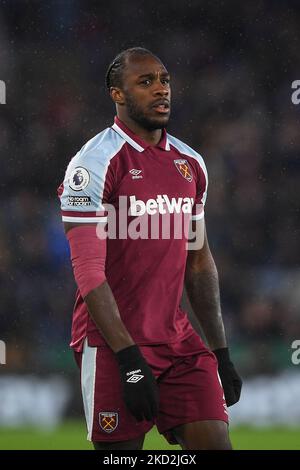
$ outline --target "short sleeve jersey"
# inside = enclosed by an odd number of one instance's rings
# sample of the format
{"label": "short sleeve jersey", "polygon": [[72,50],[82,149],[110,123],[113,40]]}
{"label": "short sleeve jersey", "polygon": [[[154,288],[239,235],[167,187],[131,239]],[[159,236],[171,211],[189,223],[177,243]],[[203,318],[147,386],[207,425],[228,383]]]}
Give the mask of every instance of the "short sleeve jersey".
{"label": "short sleeve jersey", "polygon": [[[61,204],[62,218],[65,222],[106,224],[107,248],[105,274],[118,306],[121,318],[136,343],[141,345],[171,343],[187,337],[193,333],[192,327],[180,304],[183,288],[187,251],[187,240],[186,223],[203,217],[208,183],[206,167],[201,156],[187,145],[163,130],[160,142],[155,146],[149,145],[130,130],[116,116],[114,124],[88,141],[69,163],[64,180],[58,189]],[[73,317],[71,346],[78,351],[82,350],[83,341],[87,337],[90,346],[100,346],[105,342],[89,314],[85,302],[77,289]]]}

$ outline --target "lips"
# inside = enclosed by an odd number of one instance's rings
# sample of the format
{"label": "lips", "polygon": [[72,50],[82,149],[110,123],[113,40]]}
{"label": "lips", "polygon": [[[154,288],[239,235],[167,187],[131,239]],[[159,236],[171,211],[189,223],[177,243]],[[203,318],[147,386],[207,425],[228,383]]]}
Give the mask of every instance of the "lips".
{"label": "lips", "polygon": [[157,100],[152,106],[152,108],[156,111],[160,113],[165,114],[169,113],[170,105],[168,101],[166,100]]}

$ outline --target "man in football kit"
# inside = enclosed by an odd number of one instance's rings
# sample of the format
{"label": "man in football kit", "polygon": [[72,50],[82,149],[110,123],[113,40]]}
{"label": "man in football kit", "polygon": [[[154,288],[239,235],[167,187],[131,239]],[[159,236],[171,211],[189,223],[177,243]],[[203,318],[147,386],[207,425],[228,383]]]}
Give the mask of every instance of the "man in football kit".
{"label": "man in football kit", "polygon": [[[70,246],[73,270],[78,287],[73,317],[71,346],[81,372],[81,385],[89,439],[97,450],[142,449],[145,434],[154,424],[170,443],[179,443],[183,449],[231,449],[228,431],[228,407],[239,400],[242,383],[230,359],[221,314],[217,271],[208,244],[204,221],[204,207],[207,191],[207,171],[203,160],[199,154],[181,141],[169,135],[165,130],[170,114],[170,80],[168,72],[160,60],[147,49],[132,48],[120,53],[109,66],[106,76],[106,84],[117,111],[114,124],[87,142],[69,163],[63,183],[59,189],[64,227]],[[140,227],[147,221],[174,223],[180,215],[187,216],[196,237],[204,237],[199,246],[187,243],[187,235],[176,236],[174,227],[169,230],[169,236],[165,236],[160,225],[153,236],[148,224],[145,231]],[[194,311],[208,343],[208,348],[194,329],[180,305],[184,283]],[[116,230],[109,231],[109,226],[114,217]]]}

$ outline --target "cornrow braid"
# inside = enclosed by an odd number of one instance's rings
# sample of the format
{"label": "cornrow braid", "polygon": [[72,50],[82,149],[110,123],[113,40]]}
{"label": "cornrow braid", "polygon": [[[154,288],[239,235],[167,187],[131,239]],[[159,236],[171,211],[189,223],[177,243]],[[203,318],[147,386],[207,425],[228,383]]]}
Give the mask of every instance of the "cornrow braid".
{"label": "cornrow braid", "polygon": [[122,87],[122,82],[123,72],[125,68],[126,64],[126,59],[133,55],[150,55],[157,58],[152,52],[144,48],[140,47],[133,47],[120,52],[110,64],[107,70],[105,77],[105,83],[108,90],[112,87]]}

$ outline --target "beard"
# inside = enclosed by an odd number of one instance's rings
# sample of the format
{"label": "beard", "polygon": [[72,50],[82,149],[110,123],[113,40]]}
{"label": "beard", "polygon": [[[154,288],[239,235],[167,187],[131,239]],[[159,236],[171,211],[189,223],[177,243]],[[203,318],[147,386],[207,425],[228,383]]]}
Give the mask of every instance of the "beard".
{"label": "beard", "polygon": [[161,119],[149,116],[144,111],[131,96],[127,95],[126,98],[126,103],[128,115],[131,119],[137,123],[142,127],[150,131],[152,131],[165,128],[169,120],[169,116],[162,118]]}

